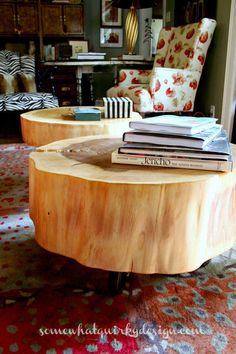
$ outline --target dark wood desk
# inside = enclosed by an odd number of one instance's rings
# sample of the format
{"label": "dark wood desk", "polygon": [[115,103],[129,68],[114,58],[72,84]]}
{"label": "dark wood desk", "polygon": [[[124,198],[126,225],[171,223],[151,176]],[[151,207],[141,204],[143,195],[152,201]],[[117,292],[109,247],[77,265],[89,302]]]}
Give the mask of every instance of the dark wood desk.
{"label": "dark wood desk", "polygon": [[[106,67],[111,67],[114,80],[114,84],[117,84],[118,72],[120,68],[126,66],[126,67],[143,68],[151,69],[153,64],[152,60],[112,60],[91,60],[87,61],[77,60],[72,61],[51,61],[43,62],[41,65],[48,68],[49,74],[55,77],[55,73],[58,68],[61,71],[65,72],[62,80],[63,84],[61,88],[62,94],[70,93],[71,87],[69,83],[65,79],[68,74],[70,69],[75,69],[75,80],[76,84],[75,100],[71,102],[68,101],[68,105],[94,104],[94,97],[93,93],[94,91],[93,84],[92,75],[95,71],[98,72],[98,67],[101,73]],[[91,101],[84,103],[82,99],[82,74],[90,74],[90,97]],[[60,101],[60,92],[55,91],[56,95],[58,96]],[[61,70],[64,68],[66,70]]]}

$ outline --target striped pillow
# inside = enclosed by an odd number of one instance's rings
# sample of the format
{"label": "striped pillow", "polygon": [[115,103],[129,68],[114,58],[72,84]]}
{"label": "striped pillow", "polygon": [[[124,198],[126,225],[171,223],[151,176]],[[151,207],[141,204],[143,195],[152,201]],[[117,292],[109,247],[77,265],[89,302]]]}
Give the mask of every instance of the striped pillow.
{"label": "striped pillow", "polygon": [[17,76],[20,72],[20,61],[19,56],[15,53],[7,50],[4,50],[0,51],[0,93],[4,94],[9,93],[14,93],[19,91],[18,88]]}
{"label": "striped pillow", "polygon": [[14,75],[15,75],[19,74],[21,70],[20,65],[20,59],[17,53],[12,52],[7,50],[5,50],[5,55],[7,60],[7,64],[9,69],[9,74]]}
{"label": "striped pillow", "polygon": [[8,74],[0,74],[0,94],[14,93],[18,92],[18,86],[17,79],[15,76]]}
{"label": "striped pillow", "polygon": [[4,50],[0,51],[0,73],[3,74],[8,74],[15,75],[19,73],[20,71],[20,59],[17,53],[12,52],[7,50]]}
{"label": "striped pillow", "polygon": [[22,86],[23,86],[22,89],[24,92],[28,92],[33,93],[37,92],[35,78],[35,56],[24,55],[20,57],[21,71],[20,75],[19,76]]}
{"label": "striped pillow", "polygon": [[35,58],[34,56],[24,55],[20,57],[20,64],[21,72],[24,73],[28,74],[35,75]]}
{"label": "striped pillow", "polygon": [[35,78],[35,76],[30,74],[22,73],[19,76],[23,92],[28,92],[33,93],[37,92]]}

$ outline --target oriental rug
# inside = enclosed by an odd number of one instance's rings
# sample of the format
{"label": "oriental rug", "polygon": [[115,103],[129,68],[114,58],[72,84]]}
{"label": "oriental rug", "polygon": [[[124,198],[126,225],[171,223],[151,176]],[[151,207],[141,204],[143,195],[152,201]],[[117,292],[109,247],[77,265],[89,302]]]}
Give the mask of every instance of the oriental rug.
{"label": "oriental rug", "polygon": [[35,242],[33,224],[29,217],[28,202],[28,157],[33,148],[24,144],[0,145],[0,353],[45,353],[49,354],[98,353],[104,354],[121,353],[139,354],[148,353],[164,353],[235,354],[236,333],[236,260],[233,256],[234,252],[229,253],[231,257],[222,256],[214,258],[208,265],[193,272],[176,275],[142,275],[132,274],[127,278],[122,293],[112,296],[107,291],[108,272],[84,267],[74,261],[44,250]]}

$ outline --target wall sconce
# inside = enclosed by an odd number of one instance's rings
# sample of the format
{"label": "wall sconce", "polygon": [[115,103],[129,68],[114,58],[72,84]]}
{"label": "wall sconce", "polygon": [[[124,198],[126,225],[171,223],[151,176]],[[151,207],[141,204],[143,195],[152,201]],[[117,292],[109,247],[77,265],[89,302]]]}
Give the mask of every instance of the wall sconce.
{"label": "wall sconce", "polygon": [[128,54],[131,55],[133,54],[137,40],[138,34],[138,19],[136,9],[149,8],[153,7],[155,1],[147,0],[113,0],[112,2],[112,6],[124,9],[129,9],[126,20],[125,25],[125,31]]}

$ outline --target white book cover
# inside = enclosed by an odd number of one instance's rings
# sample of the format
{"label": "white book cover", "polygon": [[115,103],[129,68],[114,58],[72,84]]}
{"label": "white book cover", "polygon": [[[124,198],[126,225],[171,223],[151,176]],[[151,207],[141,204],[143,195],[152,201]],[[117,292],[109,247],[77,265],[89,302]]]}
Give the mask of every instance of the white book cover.
{"label": "white book cover", "polygon": [[164,132],[157,132],[159,133],[154,132],[146,131],[147,132],[134,130],[125,132],[123,135],[123,141],[127,142],[146,143],[159,145],[176,146],[199,148],[201,149],[209,143],[221,133],[222,127],[223,126],[215,124],[212,128],[208,129],[196,134],[192,135],[181,135]]}
{"label": "white book cover", "polygon": [[112,163],[126,164],[143,166],[167,168],[172,168],[195,169],[201,170],[222,171],[232,171],[233,167],[233,162],[231,158],[229,161],[209,160],[196,159],[192,159],[173,157],[164,157],[148,156],[125,154],[120,154],[117,150],[111,153],[111,159]]}
{"label": "white book cover", "polygon": [[96,52],[81,52],[77,55],[84,56],[102,56],[106,55],[106,53]]}
{"label": "white book cover", "polygon": [[122,57],[123,60],[144,60],[144,56],[143,55],[129,54],[131,55],[127,54],[123,54]]}
{"label": "white book cover", "polygon": [[139,130],[159,132],[160,131],[164,131],[172,133],[185,134],[195,134],[202,131],[210,128],[216,124],[217,119],[210,117],[195,117],[187,116],[165,115],[160,116],[145,118],[140,121],[136,121],[130,122],[130,128]]}
{"label": "white book cover", "polygon": [[105,118],[108,118],[108,101],[106,97],[103,97],[104,107],[104,114]]}
{"label": "white book cover", "polygon": [[197,159],[216,160],[214,159],[221,160],[225,160],[225,161],[229,160],[230,155],[210,154],[204,153],[204,154],[198,151],[193,151],[175,150],[171,150],[165,149],[167,150],[149,149],[140,149],[121,147],[117,150],[122,154],[141,155],[153,156],[174,157],[185,157],[191,159]]}
{"label": "white book cover", "polygon": [[112,100],[109,96],[107,99],[108,99],[108,118],[113,118],[112,105]]}
{"label": "white book cover", "polygon": [[[216,158],[222,157],[222,159],[228,159],[229,155],[231,155],[231,150],[228,137],[228,133],[222,128],[219,135],[206,145],[203,149],[199,149],[190,147],[185,147],[171,146],[161,145],[142,143],[136,143],[134,142],[130,143],[126,143],[121,146],[120,149],[126,149],[127,151],[126,153],[133,151],[147,151],[165,151],[170,153],[174,152],[177,154],[178,152],[194,154],[200,154],[203,156],[216,156]],[[121,152],[125,152],[124,150]]]}
{"label": "white book cover", "polygon": [[124,113],[123,117],[126,118],[128,117],[128,101],[123,97],[121,97],[122,102],[123,100]]}
{"label": "white book cover", "polygon": [[95,56],[90,55],[92,56],[81,56],[80,53],[77,57],[78,60],[103,60],[106,58],[103,56],[99,56],[93,55]]}
{"label": "white book cover", "polygon": [[124,98],[127,100],[128,104],[128,117],[130,117],[133,110],[133,103],[131,99],[127,97]]}

